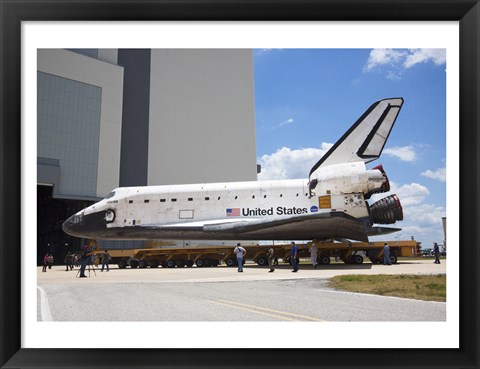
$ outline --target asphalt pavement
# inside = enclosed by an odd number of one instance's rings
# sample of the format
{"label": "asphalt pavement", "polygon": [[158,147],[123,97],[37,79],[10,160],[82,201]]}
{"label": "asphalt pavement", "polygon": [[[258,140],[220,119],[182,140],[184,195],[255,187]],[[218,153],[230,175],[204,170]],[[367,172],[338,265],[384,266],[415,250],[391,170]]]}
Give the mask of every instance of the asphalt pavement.
{"label": "asphalt pavement", "polygon": [[327,279],[339,274],[446,274],[446,260],[438,265],[429,259],[404,261],[392,266],[377,265],[366,263],[359,265],[331,264],[313,269],[311,265],[301,265],[299,273],[293,273],[287,265],[277,267],[274,273],[269,273],[267,268],[247,263],[242,274],[235,269],[224,266],[204,268],[119,269],[113,265],[108,272],[102,272],[97,268],[87,271],[88,278],[77,278],[78,270],[66,271],[64,266],[55,266],[45,272],[37,268],[37,320],[42,321],[164,321],[298,321],[321,322],[378,321],[446,321],[446,303],[420,301],[409,299],[337,291],[326,287]]}

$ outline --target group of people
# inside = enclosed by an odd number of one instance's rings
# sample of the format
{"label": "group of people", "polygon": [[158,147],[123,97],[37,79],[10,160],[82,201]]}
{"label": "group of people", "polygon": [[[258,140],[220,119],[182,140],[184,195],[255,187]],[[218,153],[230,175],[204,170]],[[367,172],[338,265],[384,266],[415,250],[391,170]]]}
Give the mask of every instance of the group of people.
{"label": "group of people", "polygon": [[[89,261],[92,261],[91,257],[93,254],[91,248],[86,245],[85,246],[80,257],[81,264],[79,277],[81,278],[85,278],[86,276],[85,271],[88,264],[89,266]],[[109,269],[109,263],[111,258],[109,253],[106,249],[101,255],[101,259],[102,265],[101,272],[103,272],[105,268],[108,273]]]}
{"label": "group of people", "polygon": [[[92,254],[91,249],[86,244],[79,258],[76,254],[67,253],[64,261],[66,266],[66,271],[73,270],[73,265],[80,261],[80,277],[82,278],[86,277],[85,271]],[[243,272],[243,267],[247,250],[238,243],[234,250],[237,260],[238,268],[238,272]],[[295,242],[291,241],[290,261],[293,269],[292,272],[298,272],[299,268],[298,248]],[[316,269],[318,262],[318,251],[317,246],[313,243],[309,250],[313,268]],[[111,259],[109,252],[106,250],[102,253],[101,258],[102,266],[101,271],[109,271],[109,263]],[[47,267],[51,269],[54,261],[53,255],[48,253],[44,256],[42,272],[46,272]],[[274,272],[274,254],[275,252],[273,247],[270,247],[267,253],[269,272]],[[384,259],[384,265],[391,265],[390,250],[388,243],[384,243],[383,251]],[[440,264],[440,251],[437,243],[434,243],[434,251],[435,259],[434,263]]]}
{"label": "group of people", "polygon": [[[241,245],[242,244],[238,243],[234,250],[235,256],[236,254],[238,268],[237,271],[239,272],[243,272],[243,265],[245,261],[245,256],[247,252]],[[270,248],[267,253],[267,256],[269,268],[269,272],[274,272],[274,267],[273,269],[274,261],[274,249]]]}
{"label": "group of people", "polygon": [[[74,265],[76,266],[80,265],[79,277],[83,278],[87,277],[85,273],[86,268],[92,261],[92,256],[93,254],[91,248],[86,244],[80,255],[75,254],[68,252],[67,253],[64,260],[66,271],[70,271],[73,270]],[[47,272],[47,266],[50,270],[54,262],[54,257],[50,253],[46,253],[43,259],[43,265],[42,272]],[[108,273],[109,269],[109,263],[111,259],[109,252],[106,249],[101,255],[102,268],[101,269],[102,273],[105,268]]]}
{"label": "group of people", "polygon": [[[391,265],[390,250],[388,243],[384,243],[383,254],[384,252],[384,265]],[[435,242],[434,244],[433,251],[435,258],[434,264],[440,264],[440,252],[438,244]]]}
{"label": "group of people", "polygon": [[[243,265],[245,261],[245,256],[247,252],[245,248],[238,243],[234,250],[237,260],[238,269],[236,270],[239,272],[243,272]],[[292,272],[298,272],[299,269],[298,266],[299,261],[298,256],[298,248],[295,242],[292,241],[291,244],[292,248],[291,249],[290,256],[291,264],[293,268]],[[269,272],[275,272],[274,265],[275,259],[274,254],[275,252],[272,246],[267,253],[267,257],[269,268]],[[316,261],[317,255],[315,250],[315,261],[314,268],[316,268]],[[315,248],[316,251],[316,245]],[[312,259],[313,262],[313,256]]]}
{"label": "group of people", "polygon": [[43,259],[43,265],[42,272],[47,272],[47,266],[50,270],[54,262],[54,258],[52,254],[48,253],[46,253]]}
{"label": "group of people", "polygon": [[[295,242],[291,241],[290,261],[293,269],[292,272],[298,272],[299,268],[298,248]],[[238,243],[234,250],[235,255],[236,254],[238,265],[238,272],[243,272],[244,258],[246,254],[246,250]],[[316,269],[318,262],[318,249],[314,242],[309,250],[310,254],[311,262],[314,269]],[[392,261],[390,255],[390,248],[388,243],[384,243],[383,251],[384,259],[384,265],[391,265]],[[273,272],[274,249],[273,247],[268,250],[267,255],[269,268],[269,272]],[[434,247],[435,257],[435,263],[440,263],[439,258],[438,246],[435,242],[435,249]]]}

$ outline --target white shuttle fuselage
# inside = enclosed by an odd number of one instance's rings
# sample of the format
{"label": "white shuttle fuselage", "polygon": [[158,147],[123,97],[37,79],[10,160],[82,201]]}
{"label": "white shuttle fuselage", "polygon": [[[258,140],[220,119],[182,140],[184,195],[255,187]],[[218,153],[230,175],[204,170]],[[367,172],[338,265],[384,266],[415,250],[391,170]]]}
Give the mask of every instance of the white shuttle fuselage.
{"label": "white shuttle fuselage", "polygon": [[98,239],[153,239],[276,240],[345,238],[366,241],[369,235],[387,233],[399,230],[395,228],[373,227],[374,223],[390,224],[403,218],[400,202],[394,194],[372,205],[367,202],[371,194],[389,191],[388,179],[381,165],[368,171],[365,164],[379,157],[402,104],[403,99],[385,99],[374,104],[312,169],[308,179],[155,186],[116,188],[104,199],[70,217],[62,226],[65,232],[74,236]]}

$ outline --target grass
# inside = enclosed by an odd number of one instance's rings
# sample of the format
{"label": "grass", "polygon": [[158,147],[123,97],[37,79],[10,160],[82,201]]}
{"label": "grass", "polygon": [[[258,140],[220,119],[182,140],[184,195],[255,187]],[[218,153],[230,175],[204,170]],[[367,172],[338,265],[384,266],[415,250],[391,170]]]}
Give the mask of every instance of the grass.
{"label": "grass", "polygon": [[362,293],[401,297],[429,301],[437,301],[446,302],[446,274],[439,274],[437,275],[350,275],[336,276],[328,280],[328,287],[336,289]]}

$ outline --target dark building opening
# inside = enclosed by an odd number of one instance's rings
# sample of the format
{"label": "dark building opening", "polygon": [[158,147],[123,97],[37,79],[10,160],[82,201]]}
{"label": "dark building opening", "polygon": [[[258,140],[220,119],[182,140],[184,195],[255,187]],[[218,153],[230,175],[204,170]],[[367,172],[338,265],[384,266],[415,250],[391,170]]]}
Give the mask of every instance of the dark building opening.
{"label": "dark building opening", "polygon": [[75,252],[80,250],[82,245],[83,240],[78,238],[69,236],[63,232],[62,227],[63,222],[69,217],[79,211],[92,204],[92,201],[61,199],[52,198],[53,186],[37,185],[37,265],[42,265],[44,256],[47,252],[53,255],[55,265],[63,264],[65,256],[68,252]]}

